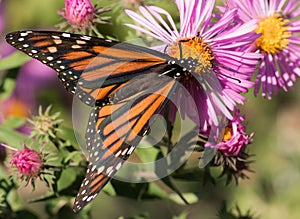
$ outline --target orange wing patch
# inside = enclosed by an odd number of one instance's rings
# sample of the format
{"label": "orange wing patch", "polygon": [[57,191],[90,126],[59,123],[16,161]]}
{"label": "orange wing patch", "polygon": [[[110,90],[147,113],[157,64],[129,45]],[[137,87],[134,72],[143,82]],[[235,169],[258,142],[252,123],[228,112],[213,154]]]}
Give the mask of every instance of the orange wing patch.
{"label": "orange wing patch", "polygon": [[[105,106],[100,109],[98,113],[98,118],[101,122],[97,121],[96,129],[102,133],[103,137],[103,148],[108,148],[113,147],[114,142],[117,142],[120,138],[126,144],[130,144],[130,142],[134,141],[143,130],[152,116],[157,113],[165,101],[172,89],[175,83],[175,80],[173,80],[169,82],[168,81],[167,85],[159,89],[153,93],[147,96],[138,102],[133,104],[131,108],[127,111],[123,113],[123,111],[117,114],[117,118],[114,118],[116,112],[117,112],[131,100],[132,96],[128,99],[126,99],[115,104]],[[103,127],[102,123],[104,117],[108,117],[111,119],[107,121]],[[116,152],[116,149],[111,151]]]}

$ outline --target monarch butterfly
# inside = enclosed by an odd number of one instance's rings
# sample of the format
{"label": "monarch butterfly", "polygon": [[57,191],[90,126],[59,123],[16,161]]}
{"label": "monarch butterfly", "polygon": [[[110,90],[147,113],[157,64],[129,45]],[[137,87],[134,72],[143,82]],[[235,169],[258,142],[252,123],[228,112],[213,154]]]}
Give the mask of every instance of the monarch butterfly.
{"label": "monarch butterfly", "polygon": [[63,32],[45,31],[34,31],[29,30],[9,33],[6,37],[7,42],[16,48],[56,70],[59,78],[69,92],[73,94],[86,104],[93,107],[89,120],[86,133],[86,141],[89,158],[89,164],[85,176],[75,200],[73,211],[77,212],[94,199],[101,190],[118,170],[133,151],[148,128],[148,122],[154,114],[159,113],[177,89],[177,82],[183,80],[199,63],[191,58],[176,59],[158,51],[130,44],[107,40],[94,37]]}

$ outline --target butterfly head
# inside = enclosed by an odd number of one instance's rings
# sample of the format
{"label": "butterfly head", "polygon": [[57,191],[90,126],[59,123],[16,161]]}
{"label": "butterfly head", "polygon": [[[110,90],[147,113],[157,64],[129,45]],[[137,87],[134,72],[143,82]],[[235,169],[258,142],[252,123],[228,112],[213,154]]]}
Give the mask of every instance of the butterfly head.
{"label": "butterfly head", "polygon": [[195,38],[187,39],[182,39],[168,47],[168,51],[167,52],[170,56],[175,58],[179,61],[178,65],[179,64],[189,72],[202,73],[207,73],[210,68],[212,68],[213,64],[214,57],[211,49],[210,46],[199,37],[193,37]]}

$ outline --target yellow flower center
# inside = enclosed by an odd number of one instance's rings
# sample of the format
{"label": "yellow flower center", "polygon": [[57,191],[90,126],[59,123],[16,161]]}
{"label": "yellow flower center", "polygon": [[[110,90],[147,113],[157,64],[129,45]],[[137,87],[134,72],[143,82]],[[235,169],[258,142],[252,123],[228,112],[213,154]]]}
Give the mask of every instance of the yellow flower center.
{"label": "yellow flower center", "polygon": [[168,53],[170,56],[180,60],[181,59],[187,58],[191,58],[198,61],[199,65],[196,66],[195,71],[200,73],[203,72],[208,72],[207,69],[212,67],[212,62],[214,58],[212,51],[207,43],[206,43],[199,37],[195,37],[191,39],[184,39],[177,42],[172,45],[168,48]]}
{"label": "yellow flower center", "polygon": [[223,140],[224,141],[230,140],[232,136],[231,134],[232,130],[232,128],[228,127],[226,127],[224,131]]}
{"label": "yellow flower center", "polygon": [[275,14],[265,18],[258,22],[258,28],[256,29],[256,33],[262,33],[261,37],[256,40],[256,45],[264,51],[268,53],[274,54],[277,53],[287,47],[289,40],[288,38],[292,35],[290,31],[288,31],[288,27],[286,24],[290,21],[286,19],[284,20],[279,14]]}

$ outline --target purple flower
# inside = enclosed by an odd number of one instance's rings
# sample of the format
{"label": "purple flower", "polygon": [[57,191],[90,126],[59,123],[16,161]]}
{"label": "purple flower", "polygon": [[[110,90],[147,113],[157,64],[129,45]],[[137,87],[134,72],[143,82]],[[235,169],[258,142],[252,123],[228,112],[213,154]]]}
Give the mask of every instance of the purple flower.
{"label": "purple flower", "polygon": [[144,1],[142,0],[124,0],[122,1],[126,4],[124,5],[129,5],[133,7],[139,5]]}
{"label": "purple flower", "polygon": [[[24,144],[21,150],[17,149],[5,144],[0,143],[0,147],[6,149],[12,150],[12,156],[10,160],[10,168],[16,168],[18,175],[19,180],[27,182],[26,183],[27,186],[30,182],[34,190],[35,186],[35,179],[39,178],[41,181],[45,181],[47,186],[51,186],[51,178],[55,178],[54,177],[52,169],[53,166],[46,162],[49,158],[49,154],[42,151],[39,152],[35,150],[29,148]],[[47,178],[44,176],[48,176]],[[12,175],[15,176],[15,174]]]}
{"label": "purple flower", "polygon": [[42,160],[40,154],[34,150],[30,149],[25,145],[23,150],[18,150],[5,144],[1,143],[0,146],[14,151],[13,157],[10,161],[10,167],[16,167],[18,170],[19,179],[24,177],[27,178],[34,178],[38,176],[41,170],[42,166]]}
{"label": "purple flower", "polygon": [[239,110],[236,110],[233,119],[229,121],[228,125],[224,128],[222,137],[221,138],[217,143],[213,142],[208,142],[204,145],[207,147],[217,148],[223,155],[228,156],[237,156],[248,144],[252,142],[253,132],[249,135],[246,134],[245,129],[245,125],[241,124],[245,121],[245,116],[240,116],[240,114]]}
{"label": "purple flower", "polygon": [[0,58],[4,58],[8,56],[14,52],[15,51],[14,47],[10,46],[7,42],[6,43],[4,39],[3,41],[0,41]]}
{"label": "purple flower", "polygon": [[[165,51],[171,56],[177,58],[191,58],[198,61],[199,65],[195,72],[197,79],[191,77],[187,77],[183,84],[193,98],[196,106],[196,110],[192,107],[190,98],[185,98],[184,89],[180,89],[176,94],[174,104],[181,107],[181,112],[200,123],[200,129],[207,129],[211,124],[218,125],[218,116],[223,115],[232,120],[230,110],[234,110],[237,103],[241,104],[247,99],[240,94],[247,91],[253,84],[250,80],[260,56],[261,55],[237,50],[242,46],[247,45],[251,42],[257,39],[257,35],[254,31],[257,27],[256,21],[251,21],[240,26],[233,27],[237,12],[235,9],[226,11],[222,17],[215,23],[211,23],[212,11],[216,0],[176,0],[180,16],[180,29],[178,30],[171,16],[167,11],[155,6],[139,7],[140,14],[126,9],[126,13],[140,25],[126,24],[128,26],[153,37],[163,42],[162,45],[154,48],[160,51]],[[173,118],[175,109],[171,110],[169,115]],[[167,17],[167,22],[162,18]]]}
{"label": "purple flower", "polygon": [[24,118],[28,116],[29,114],[29,107],[25,102],[13,95],[12,95],[5,100],[1,102],[0,103],[0,107],[2,116],[2,120],[3,120],[7,117],[12,115],[17,117]]}
{"label": "purple flower", "polygon": [[12,167],[14,166],[18,169],[19,173],[19,177],[23,176],[28,177],[37,177],[41,169],[42,163],[42,161],[40,155],[34,150],[30,149],[25,146],[23,150],[18,150],[14,155],[10,162],[10,166]]}
{"label": "purple flower", "polygon": [[[0,59],[5,57],[12,53],[15,50],[14,47],[10,46],[4,39],[2,40],[0,40]],[[0,35],[3,34],[5,27],[5,19],[4,15],[5,7],[5,1],[0,1]]]}
{"label": "purple flower", "polygon": [[66,0],[65,3],[65,14],[63,15],[71,25],[78,26],[87,26],[92,20],[94,16],[94,7],[91,1],[89,0]]}
{"label": "purple flower", "polygon": [[20,68],[16,82],[16,86],[14,90],[12,95],[26,104],[31,112],[36,110],[37,102],[37,96],[40,91],[45,89],[45,87],[57,82],[57,75],[54,70],[35,59],[31,59],[31,60],[27,62]]}
{"label": "purple flower", "polygon": [[98,8],[96,9],[90,0],[65,0],[65,8],[58,11],[59,14],[64,17],[67,21],[67,23],[62,23],[62,25],[60,25],[60,29],[64,29],[69,25],[67,24],[71,25],[71,30],[75,31],[76,32],[81,32],[85,33],[87,30],[97,32],[95,33],[99,34],[96,29],[93,25],[97,23],[107,23],[106,18],[102,19],[99,15],[99,14],[110,10],[106,8]]}
{"label": "purple flower", "polygon": [[[258,28],[254,31],[261,34],[261,37],[254,41],[250,46],[253,51],[261,53],[263,57],[259,66],[259,70],[256,79],[254,94],[257,96],[261,88],[262,96],[271,99],[272,95],[276,95],[281,88],[285,91],[293,88],[293,84],[300,75],[300,39],[299,35],[300,31],[300,22],[296,18],[300,13],[299,1],[295,0],[259,0],[261,1],[247,0],[242,1],[234,0],[228,0],[226,5],[230,8],[237,8],[238,10],[239,19],[243,22],[247,22],[253,19],[258,19]],[[226,9],[221,8],[221,12]]]}
{"label": "purple flower", "polygon": [[[37,104],[36,101],[37,93],[38,95],[40,89],[44,89],[47,85],[57,80],[55,71],[36,60],[32,59],[24,64],[20,69],[16,81],[16,85],[14,90],[8,98],[4,100],[0,100],[0,124],[7,117],[11,115],[19,117],[28,117],[30,112],[34,112]],[[0,44],[0,58],[6,57],[12,53],[15,49],[3,40]],[[4,2],[0,2],[0,25],[1,23],[5,24],[5,21],[3,17],[4,7]],[[31,130],[27,125],[20,127],[17,130],[24,134],[29,135]]]}
{"label": "purple flower", "polygon": [[4,30],[5,25],[4,16],[4,10],[5,6],[4,8],[5,4],[4,6],[4,1],[1,1],[0,4],[0,32],[1,34]]}
{"label": "purple flower", "polygon": [[[32,59],[26,63],[20,68],[18,76],[16,80],[16,85],[11,95],[6,99],[0,102],[0,118],[2,115],[2,120],[9,116],[14,116],[22,118],[27,118],[31,113],[35,113],[37,110],[38,101],[37,103],[37,97],[41,90],[44,90],[48,86],[54,83],[58,83],[57,78],[55,71],[36,60]],[[16,130],[26,135],[30,135],[32,129],[30,128],[27,122]]]}

